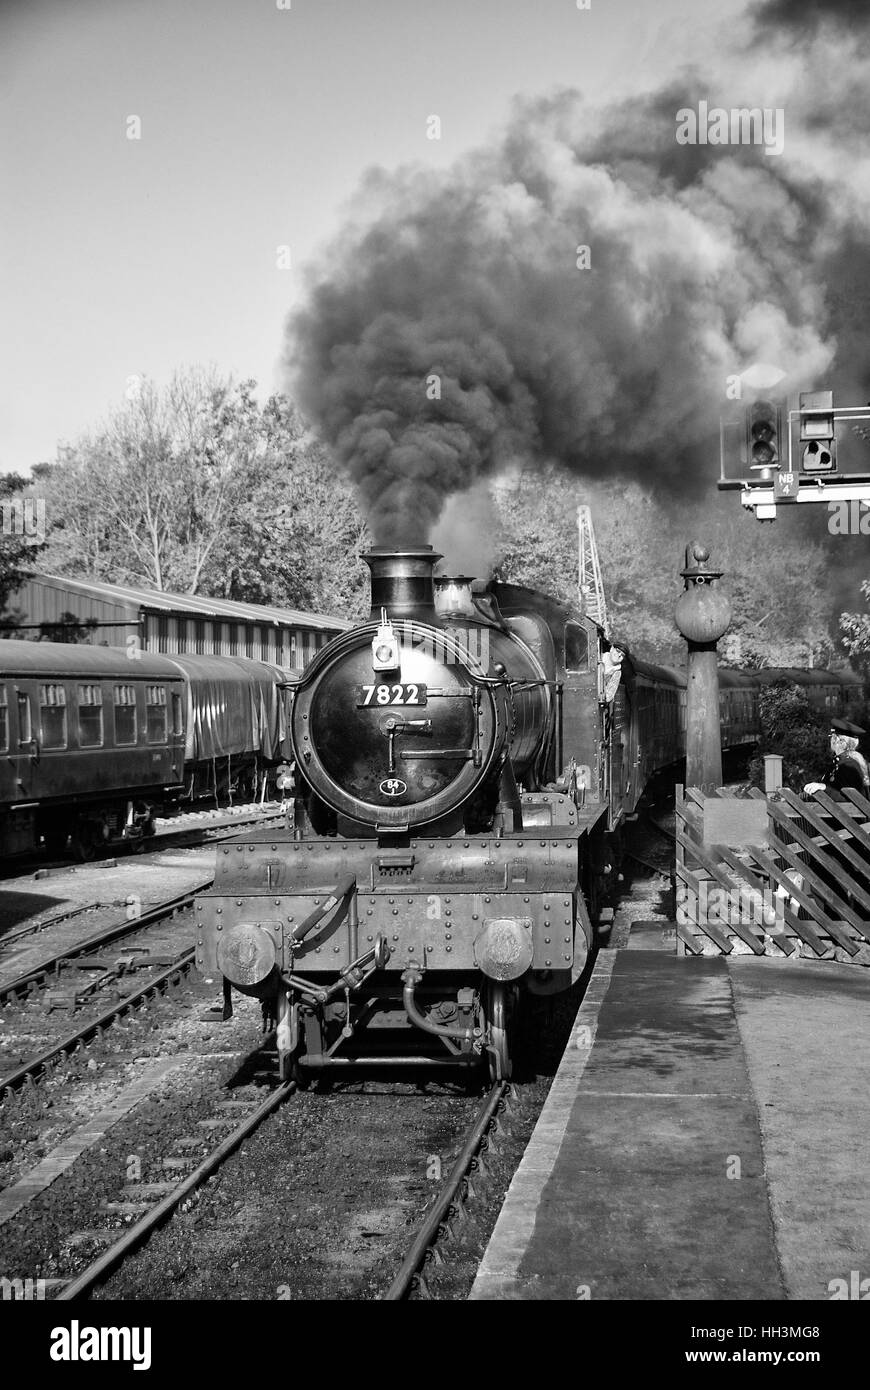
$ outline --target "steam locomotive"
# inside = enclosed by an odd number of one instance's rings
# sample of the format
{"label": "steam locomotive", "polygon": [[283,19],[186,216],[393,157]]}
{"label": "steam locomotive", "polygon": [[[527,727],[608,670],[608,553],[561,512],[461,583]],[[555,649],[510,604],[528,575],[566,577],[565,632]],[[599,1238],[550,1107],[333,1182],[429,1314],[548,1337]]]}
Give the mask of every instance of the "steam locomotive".
{"label": "steam locomotive", "polygon": [[[261,999],[267,1026],[275,1026],[282,1074],[307,1081],[316,1069],[374,1065],[487,1067],[493,1079],[511,1074],[511,1031],[523,994],[562,991],[579,978],[591,948],[598,898],[612,865],[614,838],[654,772],[677,762],[685,751],[685,676],[618,652],[592,619],[529,589],[494,583],[477,592],[468,576],[434,577],[439,554],[423,545],[403,550],[375,549],[365,557],[371,571],[371,619],[333,640],[287,689],[293,792],[286,833],[262,832],[218,848],[214,885],[196,904],[198,968],[223,979],[225,1018],[232,1012],[232,988]],[[731,674],[722,681],[722,729],[726,746],[756,738],[759,676]],[[827,673],[807,672],[815,701],[840,714],[853,709],[860,684]]]}

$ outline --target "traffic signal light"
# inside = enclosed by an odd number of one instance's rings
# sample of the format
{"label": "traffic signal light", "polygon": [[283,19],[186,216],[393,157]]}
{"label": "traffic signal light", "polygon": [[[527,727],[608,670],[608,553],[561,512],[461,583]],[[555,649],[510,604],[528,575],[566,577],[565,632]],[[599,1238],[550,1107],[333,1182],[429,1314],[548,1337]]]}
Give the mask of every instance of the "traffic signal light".
{"label": "traffic signal light", "polygon": [[781,444],[782,410],[780,402],[766,399],[755,401],[747,410],[747,455],[749,467],[767,477],[779,467],[782,454]]}
{"label": "traffic signal light", "polygon": [[801,469],[803,473],[812,474],[836,472],[837,464],[835,425],[833,410],[833,394],[830,390],[800,393],[800,415]]}

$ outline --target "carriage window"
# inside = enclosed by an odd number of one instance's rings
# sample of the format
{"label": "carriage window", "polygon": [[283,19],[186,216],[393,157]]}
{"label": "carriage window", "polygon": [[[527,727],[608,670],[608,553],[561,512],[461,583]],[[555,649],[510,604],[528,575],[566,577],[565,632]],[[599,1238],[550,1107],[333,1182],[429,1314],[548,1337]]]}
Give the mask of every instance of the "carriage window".
{"label": "carriage window", "polygon": [[6,687],[5,686],[0,689],[0,751],[4,751],[8,750],[9,744],[8,698]]}
{"label": "carriage window", "polygon": [[67,742],[66,700],[66,692],[63,685],[53,684],[40,685],[40,739],[43,749],[64,748]]}
{"label": "carriage window", "polygon": [[588,670],[589,655],[588,648],[588,635],[586,629],[579,624],[568,622],[565,627],[564,642],[564,663],[566,671],[583,672]]}
{"label": "carriage window", "polygon": [[115,685],[114,690],[115,743],[119,746],[136,744],[137,738],[136,703],[135,689],[134,685]]}
{"label": "carriage window", "polygon": [[18,692],[17,697],[18,727],[18,737],[19,745],[29,744],[32,740],[32,727],[30,698],[26,693]]}
{"label": "carriage window", "polygon": [[166,691],[165,687],[156,685],[148,685],[146,693],[146,734],[147,742],[152,744],[165,743],[167,736],[167,724]]}
{"label": "carriage window", "polygon": [[174,736],[178,736],[183,735],[184,731],[183,709],[181,696],[178,692],[172,691],[172,732]]}
{"label": "carriage window", "polygon": [[103,746],[102,688],[98,685],[80,684],[78,688],[79,734],[79,743],[82,748]]}

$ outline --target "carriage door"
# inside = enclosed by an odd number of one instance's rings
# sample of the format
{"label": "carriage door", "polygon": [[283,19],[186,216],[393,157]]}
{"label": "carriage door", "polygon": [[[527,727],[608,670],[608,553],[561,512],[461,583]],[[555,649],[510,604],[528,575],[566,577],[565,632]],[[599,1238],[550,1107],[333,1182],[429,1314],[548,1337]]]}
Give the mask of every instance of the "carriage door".
{"label": "carriage door", "polygon": [[630,732],[628,693],[621,683],[610,706],[610,745],[612,818],[614,822],[625,808],[627,788],[626,781],[631,774],[628,744]]}
{"label": "carriage door", "polygon": [[13,795],[16,800],[29,800],[36,794],[37,786],[39,747],[36,740],[32,691],[25,686],[9,685],[9,707],[7,712],[10,725],[9,735],[10,751],[14,780]]}

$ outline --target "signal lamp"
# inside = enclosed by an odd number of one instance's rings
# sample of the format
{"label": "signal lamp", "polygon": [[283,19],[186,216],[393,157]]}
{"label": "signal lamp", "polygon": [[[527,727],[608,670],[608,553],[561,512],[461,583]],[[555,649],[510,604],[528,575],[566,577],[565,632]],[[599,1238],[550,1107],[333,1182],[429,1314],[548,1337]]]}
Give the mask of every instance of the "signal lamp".
{"label": "signal lamp", "polygon": [[804,446],[801,459],[802,473],[814,474],[835,472],[837,467],[835,428],[832,390],[800,393],[800,439]]}
{"label": "signal lamp", "polygon": [[[748,460],[750,468],[760,472],[772,470],[778,466],[781,455],[781,406],[777,401],[760,400],[753,403],[747,412]],[[772,476],[768,471],[766,477]]]}
{"label": "signal lamp", "polygon": [[396,671],[400,666],[400,650],[399,641],[392,624],[387,618],[385,609],[382,609],[382,619],[372,643],[372,662],[373,670],[377,672]]}

